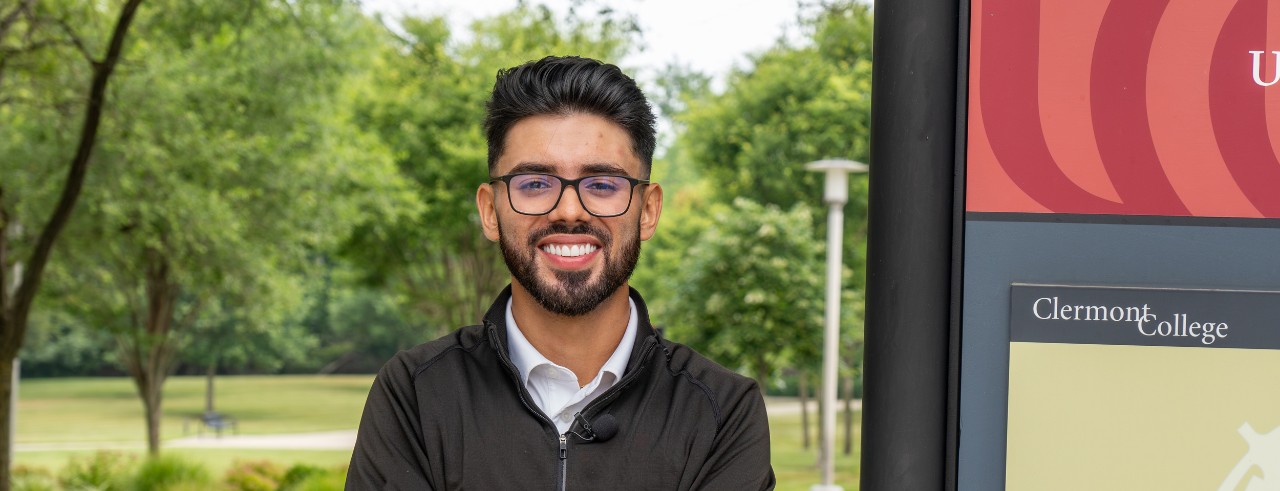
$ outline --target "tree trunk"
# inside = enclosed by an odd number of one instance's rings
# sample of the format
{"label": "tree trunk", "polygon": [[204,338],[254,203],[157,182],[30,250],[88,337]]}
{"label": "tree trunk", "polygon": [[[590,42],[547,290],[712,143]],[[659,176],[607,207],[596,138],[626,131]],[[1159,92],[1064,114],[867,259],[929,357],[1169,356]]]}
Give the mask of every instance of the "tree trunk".
{"label": "tree trunk", "polygon": [[[10,473],[13,453],[7,419],[16,408],[11,405],[13,363],[23,343],[27,327],[27,320],[46,266],[57,238],[69,220],[83,186],[105,105],[107,84],[122,54],[125,38],[141,0],[128,0],[122,8],[114,26],[105,56],[102,60],[92,60],[93,76],[86,101],[86,109],[77,147],[71,160],[67,177],[53,212],[40,233],[25,270],[12,295],[7,294],[8,282],[0,275],[0,322],[0,379],[0,418],[4,418],[4,429],[0,429],[0,491],[7,491],[11,488]],[[0,271],[7,267],[7,263],[0,262]]]}
{"label": "tree trunk", "polygon": [[9,422],[17,408],[12,406],[13,379],[14,357],[6,353],[0,360],[0,412],[0,461],[5,464],[0,466],[0,489],[8,491],[11,479],[10,469],[13,455],[13,449],[11,445],[14,439],[13,432],[17,429],[10,426]]}
{"label": "tree trunk", "polygon": [[217,362],[215,361],[209,363],[206,374],[206,393],[205,414],[212,414],[215,410],[215,393],[214,389],[215,385],[215,379],[217,367]]}
{"label": "tree trunk", "polygon": [[163,379],[158,380],[146,373],[141,379],[134,379],[144,406],[145,421],[147,433],[147,443],[148,453],[152,456],[158,455],[160,450],[160,426],[162,415],[162,393]]}
{"label": "tree trunk", "polygon": [[[132,332],[120,340],[125,347],[124,358],[144,406],[146,418],[148,450],[151,455],[159,454],[162,408],[162,390],[177,355],[172,333],[176,324],[175,309],[180,289],[171,277],[170,265],[163,252],[149,247],[145,252],[146,257],[145,302],[145,315],[141,326],[133,326]],[[186,317],[194,316],[196,306]]]}
{"label": "tree trunk", "polygon": [[854,424],[853,413],[853,404],[854,378],[851,374],[843,379],[844,391],[844,410],[845,438],[843,450],[844,456],[852,455],[854,430],[853,429]]}
{"label": "tree trunk", "polygon": [[801,372],[798,381],[798,388],[800,403],[802,434],[802,449],[807,450],[811,447],[809,414],[808,405],[808,373]]}

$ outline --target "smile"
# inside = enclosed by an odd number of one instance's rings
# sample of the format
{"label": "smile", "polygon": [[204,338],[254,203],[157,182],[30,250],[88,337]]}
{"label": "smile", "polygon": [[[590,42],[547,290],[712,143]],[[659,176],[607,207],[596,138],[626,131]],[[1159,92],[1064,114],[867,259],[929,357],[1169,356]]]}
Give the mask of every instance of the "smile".
{"label": "smile", "polygon": [[589,254],[598,250],[598,246],[591,244],[548,244],[541,247],[541,250],[549,254],[562,257],[579,257]]}

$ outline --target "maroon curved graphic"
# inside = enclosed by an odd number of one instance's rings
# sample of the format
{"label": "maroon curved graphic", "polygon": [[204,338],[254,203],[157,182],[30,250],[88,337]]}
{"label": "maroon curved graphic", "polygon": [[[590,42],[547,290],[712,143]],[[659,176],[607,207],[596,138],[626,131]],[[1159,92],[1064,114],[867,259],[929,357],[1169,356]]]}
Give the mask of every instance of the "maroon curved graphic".
{"label": "maroon curved graphic", "polygon": [[1220,151],[1232,176],[1248,200],[1265,216],[1280,217],[1280,163],[1271,148],[1267,128],[1264,87],[1258,85],[1252,81],[1248,51],[1261,49],[1265,44],[1267,35],[1267,13],[1265,0],[1239,0],[1222,27],[1216,44],[1210,69],[1209,92],[1212,123]]}
{"label": "maroon curved graphic", "polygon": [[1039,2],[1026,0],[989,0],[978,14],[983,16],[981,80],[982,114],[991,148],[1004,171],[1029,197],[1054,212],[1089,213],[1125,213],[1124,206],[1099,197],[1079,187],[1064,174],[1050,153],[1043,135],[1038,97]]}
{"label": "maroon curved graphic", "polygon": [[1151,215],[1190,215],[1189,211],[1178,196],[1161,166],[1148,123],[1147,98],[1147,67],[1153,40],[1162,15],[1168,4],[1168,0],[1127,1],[1119,0],[1110,3],[1100,26],[1094,50],[1090,82],[1092,120],[1098,149],[1109,177],[1128,213]]}

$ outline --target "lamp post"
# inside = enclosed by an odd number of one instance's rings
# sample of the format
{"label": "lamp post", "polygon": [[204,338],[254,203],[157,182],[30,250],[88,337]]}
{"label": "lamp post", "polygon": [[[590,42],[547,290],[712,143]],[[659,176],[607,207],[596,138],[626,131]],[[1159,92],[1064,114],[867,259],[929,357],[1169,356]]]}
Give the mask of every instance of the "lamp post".
{"label": "lamp post", "polygon": [[822,484],[811,486],[811,491],[843,491],[842,487],[834,484],[834,450],[836,390],[838,358],[840,293],[841,285],[843,222],[843,207],[848,201],[848,174],[867,172],[869,166],[855,161],[840,159],[830,159],[811,162],[805,165],[806,170],[825,172],[824,201],[828,206],[826,293],[822,380],[822,396],[823,400],[821,420],[823,428],[820,445],[822,475]]}

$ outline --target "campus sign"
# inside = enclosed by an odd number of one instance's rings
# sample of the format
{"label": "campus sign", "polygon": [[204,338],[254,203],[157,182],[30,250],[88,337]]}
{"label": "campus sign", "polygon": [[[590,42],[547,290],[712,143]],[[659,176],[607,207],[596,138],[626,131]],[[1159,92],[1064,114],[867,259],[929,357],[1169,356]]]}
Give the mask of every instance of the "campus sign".
{"label": "campus sign", "polygon": [[961,63],[963,169],[962,270],[958,284],[958,397],[954,481],[956,489],[1280,489],[1280,392],[1275,391],[1280,358],[1280,0],[972,0],[967,17],[967,66]]}

